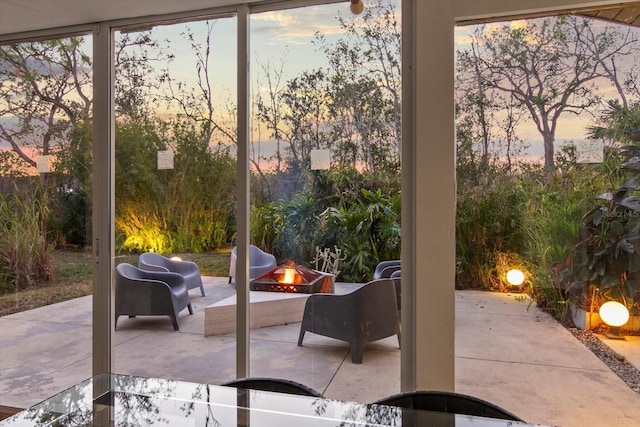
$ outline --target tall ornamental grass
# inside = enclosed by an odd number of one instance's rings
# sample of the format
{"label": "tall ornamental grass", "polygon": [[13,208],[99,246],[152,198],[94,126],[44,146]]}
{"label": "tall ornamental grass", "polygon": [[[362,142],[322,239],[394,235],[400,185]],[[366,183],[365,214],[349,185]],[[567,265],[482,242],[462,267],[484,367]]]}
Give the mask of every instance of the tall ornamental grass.
{"label": "tall ornamental grass", "polygon": [[476,185],[458,185],[456,229],[456,286],[461,289],[478,288],[502,290],[504,284],[500,277],[500,272],[498,268],[499,261],[505,257],[512,258],[523,253],[524,242],[523,227],[527,195],[518,181],[514,181],[508,174],[495,172],[490,178]]}
{"label": "tall ornamental grass", "polygon": [[48,209],[35,197],[27,197],[23,199],[16,195],[0,195],[0,280],[1,286],[4,291],[18,290],[22,288],[33,286],[51,278],[51,248],[46,239],[46,228]]}
{"label": "tall ornamental grass", "polygon": [[530,174],[525,182],[528,196],[524,227],[526,240],[525,250],[523,255],[531,269],[533,286],[529,292],[538,305],[549,310],[563,323],[569,323],[568,303],[569,297],[561,276],[574,269],[576,263],[577,247],[579,243],[583,216],[592,207],[597,195],[609,190],[611,172],[616,171],[619,160],[607,154],[602,164],[578,164],[574,161],[575,155],[572,148],[561,151],[556,158],[556,162],[559,166],[559,171],[551,177]]}

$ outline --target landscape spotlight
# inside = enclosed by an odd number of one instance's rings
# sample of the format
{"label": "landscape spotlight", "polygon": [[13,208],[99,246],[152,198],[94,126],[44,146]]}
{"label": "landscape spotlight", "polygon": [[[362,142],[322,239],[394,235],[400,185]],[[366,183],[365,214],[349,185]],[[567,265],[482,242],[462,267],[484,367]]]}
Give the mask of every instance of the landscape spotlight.
{"label": "landscape spotlight", "polygon": [[609,326],[609,332],[605,335],[611,339],[620,339],[625,340],[624,336],[620,332],[620,327],[626,324],[629,319],[629,311],[624,305],[616,301],[609,301],[600,306],[599,314],[604,323]]}

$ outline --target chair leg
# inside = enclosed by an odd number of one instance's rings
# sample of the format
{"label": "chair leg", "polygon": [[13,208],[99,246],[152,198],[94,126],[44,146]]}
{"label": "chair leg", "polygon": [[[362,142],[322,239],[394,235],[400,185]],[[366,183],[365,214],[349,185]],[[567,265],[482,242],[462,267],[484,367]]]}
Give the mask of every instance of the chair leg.
{"label": "chair leg", "polygon": [[170,315],[174,331],[179,331],[179,327],[176,315]]}
{"label": "chair leg", "polygon": [[305,334],[306,330],[301,327],[297,346],[302,346],[303,339]]}
{"label": "chair leg", "polygon": [[351,342],[350,344],[352,355],[352,363],[355,364],[362,364],[364,349],[366,345],[366,342]]}
{"label": "chair leg", "polygon": [[205,295],[206,297],[205,292],[203,285],[200,285],[200,287],[201,293],[204,298]]}
{"label": "chair leg", "polygon": [[187,307],[190,314],[193,315],[193,310],[192,305],[190,302]]}

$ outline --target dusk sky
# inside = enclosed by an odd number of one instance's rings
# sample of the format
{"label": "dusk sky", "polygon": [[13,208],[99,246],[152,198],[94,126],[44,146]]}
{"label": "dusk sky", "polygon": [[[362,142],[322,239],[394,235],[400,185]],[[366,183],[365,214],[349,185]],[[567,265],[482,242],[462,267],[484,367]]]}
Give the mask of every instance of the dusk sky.
{"label": "dusk sky", "polygon": [[[362,19],[350,13],[348,4],[338,3],[329,5],[292,9],[251,15],[250,25],[251,31],[250,48],[252,79],[251,77],[252,91],[266,93],[266,80],[262,67],[268,65],[273,72],[282,69],[283,73],[280,86],[284,86],[288,80],[298,76],[305,71],[316,70],[320,68],[327,69],[329,65],[325,55],[314,42],[318,33],[323,34],[327,42],[334,42],[346,36],[340,27],[337,16],[357,21]],[[210,65],[218,111],[222,112],[226,111],[225,101],[231,100],[235,101],[236,81],[236,21],[233,16],[212,21],[212,45]],[[159,40],[170,40],[169,48],[175,55],[175,59],[170,65],[170,75],[175,79],[193,83],[196,72],[196,58],[191,47],[184,34],[188,29],[195,34],[196,40],[204,44],[207,26],[204,21],[164,26],[156,26],[152,32],[152,38]],[[261,144],[261,154],[267,156],[275,152],[275,142],[268,140],[268,131],[264,131],[260,134]],[[400,0],[387,0],[395,6],[400,21]]]}
{"label": "dusk sky", "polygon": [[[280,85],[306,71],[329,67],[325,56],[314,43],[316,32],[323,33],[329,43],[345,37],[336,18],[340,16],[357,21],[362,17],[352,15],[344,3],[333,4],[257,14],[251,16],[252,91],[264,91],[264,76],[259,77],[262,86],[255,85],[262,66],[269,64],[272,70],[283,67],[284,74]],[[210,68],[219,111],[228,99],[235,103],[236,69],[236,21],[234,17],[216,19],[212,32],[212,48]],[[168,40],[169,49],[175,54],[175,60],[169,65],[172,79],[188,82],[194,82],[196,63],[194,53],[185,37],[180,34],[189,29],[196,35],[196,41],[204,43],[206,26],[204,21],[154,27],[152,37],[158,41]],[[564,116],[556,134],[559,145],[564,140],[579,140],[585,137],[586,127],[592,124],[593,117],[584,114],[580,116]],[[532,152],[542,154],[540,138],[530,119],[524,119],[518,130],[518,137],[534,145]],[[471,27],[461,27],[456,30],[456,46],[461,49],[468,46]],[[394,4],[400,21],[400,0],[386,0]],[[594,21],[594,25],[605,25],[600,21]],[[515,21],[517,25],[523,25],[523,21]],[[88,41],[85,45],[89,50],[91,45]],[[2,117],[3,122],[7,122],[7,117]]]}
{"label": "dusk sky", "polygon": [[[297,76],[303,71],[328,66],[324,54],[317,50],[317,46],[313,44],[317,32],[324,34],[328,41],[334,41],[343,35],[336,18],[339,14],[348,18],[359,19],[349,12],[348,6],[340,3],[327,5],[256,14],[251,15],[251,35],[250,46],[254,76],[259,64],[270,63],[274,68],[284,62],[287,79]],[[215,21],[212,34],[212,69],[214,73],[214,80],[220,87],[235,88],[236,70],[236,18],[222,18]],[[177,77],[187,80],[192,79],[195,72],[195,60],[190,45],[181,34],[189,27],[204,42],[205,22],[191,22],[189,23],[155,27],[152,36],[160,40],[170,39],[170,49],[176,53],[176,59],[170,68]],[[388,0],[398,5],[399,9],[400,0]]]}
{"label": "dusk sky", "polygon": [[[313,42],[317,31],[324,34],[329,42],[345,36],[341,33],[336,16],[340,15],[357,21],[358,17],[350,14],[348,8],[340,3],[336,4],[251,15],[251,28],[252,82],[254,85],[261,65],[269,64],[272,69],[278,69],[284,63],[284,77],[282,84],[306,70],[311,70],[327,66],[326,58]],[[215,79],[219,86],[227,89],[227,93],[235,93],[235,18],[223,18],[215,23],[213,37],[215,44],[213,50]],[[177,26],[156,28],[157,37],[172,39],[171,48],[180,53],[171,68],[173,73],[186,79],[193,75],[195,68],[193,58],[190,54],[190,48],[179,34],[187,25],[197,32],[198,27],[204,27],[203,23],[190,23]],[[593,123],[593,117],[584,114],[580,116],[565,115],[557,131],[557,139],[561,145],[563,140],[578,141],[585,138],[586,128]],[[533,145],[531,153],[542,154],[540,137],[532,122],[524,119],[517,135],[523,140]],[[471,27],[459,27],[456,32],[456,47],[463,49],[468,46]],[[400,16],[400,0],[391,0],[395,4]],[[527,25],[522,21],[515,21],[514,25]],[[603,25],[599,20],[593,25]],[[253,90],[265,90],[254,86]]]}

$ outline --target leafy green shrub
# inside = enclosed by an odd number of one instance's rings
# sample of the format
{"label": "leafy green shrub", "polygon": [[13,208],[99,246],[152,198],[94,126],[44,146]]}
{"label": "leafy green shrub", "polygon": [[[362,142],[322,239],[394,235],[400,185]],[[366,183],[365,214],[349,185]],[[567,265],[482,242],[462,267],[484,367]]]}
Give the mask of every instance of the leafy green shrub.
{"label": "leafy green shrub", "polygon": [[529,198],[526,226],[527,246],[525,255],[530,265],[534,265],[534,286],[530,293],[539,305],[549,310],[563,323],[570,323],[567,306],[570,301],[588,310],[607,294],[606,298],[612,298],[622,292],[629,296],[629,306],[633,305],[633,295],[637,286],[632,273],[637,272],[636,238],[632,235],[638,231],[636,196],[637,184],[635,180],[627,181],[629,170],[634,170],[633,165],[623,163],[623,159],[616,148],[606,147],[604,162],[597,164],[576,164],[573,149],[566,150],[559,156],[560,173],[542,180],[528,180],[527,187]]}
{"label": "leafy green shrub", "polygon": [[583,215],[582,222],[581,238],[576,247],[576,261],[573,268],[574,277],[587,293],[592,286],[598,290],[598,294],[606,300],[619,300],[636,314],[640,309],[640,159],[640,147],[628,146],[620,149],[620,154],[626,159],[621,168],[624,179],[614,189],[599,196],[596,204]]}
{"label": "leafy green shrub", "polygon": [[272,202],[256,206],[254,204],[251,208],[250,219],[250,238],[251,242],[261,248],[268,249],[270,252],[270,248],[273,247],[276,236],[276,230],[279,229],[278,223],[279,219],[276,204]]}
{"label": "leafy green shrub", "polygon": [[400,209],[401,201],[397,183],[385,182],[354,169],[344,168],[345,175],[333,170],[316,174],[307,191],[299,192],[290,199],[253,206],[251,212],[251,242],[272,253],[281,261],[287,259],[312,267],[317,248],[329,248],[339,250],[344,259],[340,263],[340,280],[359,282],[370,280],[378,261],[400,258]]}
{"label": "leafy green shrub", "polygon": [[140,252],[151,251],[161,253],[167,253],[171,252],[169,242],[168,230],[163,221],[156,215],[151,214],[141,207],[137,210],[135,205],[125,210],[121,210],[120,215],[116,216],[116,225],[119,231],[118,238],[121,249]]}
{"label": "leafy green shrub", "polygon": [[322,235],[319,239],[320,247],[336,247],[340,250],[344,259],[341,265],[341,278],[346,281],[363,282],[371,280],[376,265],[381,260],[400,259],[401,243],[400,212],[400,194],[384,195],[381,190],[373,191],[363,189],[357,202],[347,207],[333,208],[328,208],[321,214],[322,226]]}
{"label": "leafy green shrub", "polygon": [[171,145],[175,153],[173,170],[157,170],[156,153],[170,146],[169,137],[160,135],[160,130],[149,125],[121,124],[116,127],[116,212],[117,242],[120,250],[132,251],[181,252],[200,252],[230,245],[234,231],[235,161],[226,151],[211,151],[204,133],[183,122],[177,121],[167,133],[172,139]]}
{"label": "leafy green shrub", "polygon": [[539,307],[551,313],[559,321],[564,324],[570,324],[571,315],[570,315],[567,295],[566,291],[559,283],[556,271],[539,265],[534,267],[532,274],[535,279],[534,286],[529,289],[529,294]]}
{"label": "leafy green shrub", "polygon": [[513,264],[529,270],[532,276],[529,290],[533,296],[559,302],[561,308],[566,298],[553,282],[553,265],[564,262],[577,242],[581,217],[599,189],[603,188],[602,170],[614,169],[615,158],[599,165],[575,164],[575,148],[569,145],[558,153],[555,160],[560,169],[553,175],[547,174],[539,164],[520,164],[515,171],[495,165],[489,166],[490,173],[483,175],[465,170],[459,178],[458,186],[457,227],[457,284],[459,288],[479,287],[487,289],[504,290],[504,283],[498,271],[501,261],[506,255]]}
{"label": "leafy green shrub", "polygon": [[527,197],[523,187],[506,174],[495,172],[490,180],[476,186],[467,186],[459,185],[456,226],[456,249],[457,253],[456,272],[456,286],[463,289],[479,287],[487,289],[500,289],[501,282],[496,272],[497,254],[510,252],[522,255],[524,242],[523,228]]}
{"label": "leafy green shrub", "polygon": [[531,264],[542,267],[550,272],[553,265],[559,262],[564,264],[577,242],[581,224],[581,218],[593,201],[596,193],[602,190],[603,180],[598,176],[604,165],[592,165],[588,164],[576,165],[574,161],[564,161],[560,155],[556,160],[556,164],[561,165],[562,171],[550,177],[537,176],[532,173],[527,175],[528,179],[523,179],[527,194],[525,222],[523,226],[526,239],[524,255]]}
{"label": "leafy green shrub", "polygon": [[276,236],[272,249],[277,258],[282,259],[291,259],[298,263],[303,264],[312,259],[315,254],[316,240],[319,224],[318,208],[315,200],[311,195],[304,193],[300,193],[287,203],[278,204],[278,214],[280,219],[277,223]]}
{"label": "leafy green shrub", "polygon": [[75,190],[73,191],[61,189],[56,195],[57,201],[54,205],[58,208],[56,213],[59,217],[59,228],[58,232],[61,236],[58,240],[65,244],[83,247],[87,244],[90,239],[91,229],[91,202],[87,193],[82,190]]}
{"label": "leafy green shrub", "polygon": [[537,305],[553,314],[563,324],[570,324],[570,314],[568,308],[568,297],[565,286],[560,282],[566,265],[571,265],[571,253],[577,241],[580,228],[580,219],[588,203],[596,181],[591,179],[591,165],[581,165],[580,169],[573,166],[564,168],[562,173],[549,178],[529,181],[527,185],[528,198],[524,228],[526,240],[524,255],[527,265],[531,266],[532,284],[528,291],[532,299],[536,301]]}

